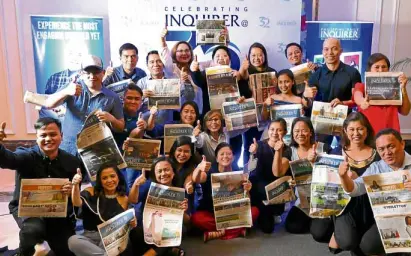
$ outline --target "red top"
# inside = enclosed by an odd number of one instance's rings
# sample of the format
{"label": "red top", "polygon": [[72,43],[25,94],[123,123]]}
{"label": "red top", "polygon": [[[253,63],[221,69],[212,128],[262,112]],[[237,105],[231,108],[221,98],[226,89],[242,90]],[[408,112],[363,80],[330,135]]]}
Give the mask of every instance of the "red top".
{"label": "red top", "polygon": [[[392,128],[400,132],[400,126],[398,114],[399,106],[370,106],[364,110],[358,106],[358,111],[366,116],[371,124],[374,130],[375,135],[381,130],[385,128]],[[365,95],[365,85],[362,83],[356,83],[353,93],[352,99],[354,100],[354,95],[356,91],[358,91]]]}

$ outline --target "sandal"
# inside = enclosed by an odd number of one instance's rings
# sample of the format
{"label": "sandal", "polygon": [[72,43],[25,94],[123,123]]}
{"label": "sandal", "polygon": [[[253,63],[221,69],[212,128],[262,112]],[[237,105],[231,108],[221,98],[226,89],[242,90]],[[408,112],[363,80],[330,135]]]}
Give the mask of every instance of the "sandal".
{"label": "sandal", "polygon": [[217,239],[223,237],[225,234],[225,230],[221,230],[223,231],[216,231],[204,232],[204,243],[208,242],[206,241]]}

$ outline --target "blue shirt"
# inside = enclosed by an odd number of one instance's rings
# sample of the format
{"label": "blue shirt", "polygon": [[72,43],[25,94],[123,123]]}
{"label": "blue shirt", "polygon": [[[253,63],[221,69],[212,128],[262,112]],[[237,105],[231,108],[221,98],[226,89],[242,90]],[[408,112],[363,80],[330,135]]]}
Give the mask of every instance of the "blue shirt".
{"label": "blue shirt", "polygon": [[52,75],[51,75],[46,84],[45,90],[45,94],[52,94],[64,87],[71,82],[71,77],[78,73],[78,71],[72,71],[68,69],[64,70],[56,73]]}
{"label": "blue shirt", "polygon": [[125,112],[124,114],[125,126],[122,132],[113,132],[113,135],[116,142],[121,152],[123,152],[122,147],[124,142],[130,134],[132,130],[133,130],[137,127],[136,122],[138,121],[138,117],[140,112],[144,113],[145,112],[149,110],[145,109],[142,109],[144,108],[140,107],[135,116],[128,116]]}
{"label": "blue shirt", "polygon": [[103,82],[103,86],[106,86],[123,80],[130,79],[135,83],[136,83],[142,78],[147,76],[145,72],[141,69],[137,67],[136,67],[131,75],[127,74],[124,70],[122,66],[118,66],[120,67],[115,67],[112,74],[106,78]]}
{"label": "blue shirt", "polygon": [[60,148],[74,155],[77,155],[77,147],[76,143],[77,139],[77,135],[81,130],[84,123],[88,115],[95,110],[102,109],[100,110],[108,112],[111,114],[117,119],[123,119],[123,107],[117,94],[102,86],[101,92],[93,96],[83,81],[79,81],[82,86],[82,91],[80,96],[70,96],[65,99],[66,111],[64,122],[64,126],[62,127],[63,133],[63,140],[60,146]]}
{"label": "blue shirt", "polygon": [[351,100],[352,94],[352,90],[356,83],[361,83],[361,76],[357,69],[354,68],[347,65],[342,62],[341,61],[336,71],[330,71],[326,65],[324,65],[312,74],[309,80],[309,86],[315,86],[318,88],[318,92],[315,98],[315,100],[323,102],[330,102],[337,97],[341,101],[346,101]]}

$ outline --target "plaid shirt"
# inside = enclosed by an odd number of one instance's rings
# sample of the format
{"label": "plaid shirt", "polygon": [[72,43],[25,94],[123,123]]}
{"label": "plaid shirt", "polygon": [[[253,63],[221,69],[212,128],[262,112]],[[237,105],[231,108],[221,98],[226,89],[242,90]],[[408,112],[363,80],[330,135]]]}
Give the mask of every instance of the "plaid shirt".
{"label": "plaid shirt", "polygon": [[56,73],[50,76],[50,77],[47,82],[45,89],[45,94],[52,94],[59,90],[70,82],[72,77],[78,73],[78,71],[72,71],[68,69],[64,70]]}

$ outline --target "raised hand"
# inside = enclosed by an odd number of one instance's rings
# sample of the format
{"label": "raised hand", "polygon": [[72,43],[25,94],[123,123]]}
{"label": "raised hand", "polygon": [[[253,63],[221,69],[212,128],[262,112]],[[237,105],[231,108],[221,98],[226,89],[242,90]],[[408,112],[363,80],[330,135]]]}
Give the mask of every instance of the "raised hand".
{"label": "raised hand", "polygon": [[282,150],[284,146],[283,137],[283,135],[281,135],[280,134],[279,139],[276,143],[275,141],[274,148],[274,150],[277,151]]}
{"label": "raised hand", "polygon": [[241,65],[240,69],[245,71],[249,69],[250,65],[249,59],[247,54]]}
{"label": "raised hand", "polygon": [[147,128],[147,124],[145,120],[143,119],[142,112],[140,112],[138,118],[137,122],[136,123],[137,128],[140,130],[145,130]]}
{"label": "raised hand", "polygon": [[144,168],[143,167],[141,175],[135,180],[133,185],[138,186],[139,186],[143,185],[146,181],[146,169]]}
{"label": "raised hand", "polygon": [[274,100],[271,96],[267,96],[269,97],[264,101],[264,105],[266,106],[270,106],[274,104]]}
{"label": "raised hand", "polygon": [[65,91],[67,96],[75,96],[77,97],[81,95],[82,89],[81,85],[76,82],[77,78],[75,78],[75,80],[66,87]]}
{"label": "raised hand", "polygon": [[80,168],[77,168],[77,172],[74,176],[72,180],[72,185],[77,185],[81,184],[82,178],[82,174]]}
{"label": "raised hand", "polygon": [[317,156],[317,151],[316,153],[317,145],[319,143],[315,142],[309,150],[308,152],[307,159],[309,161],[313,163],[315,160]]}
{"label": "raised hand", "polygon": [[401,89],[404,90],[406,89],[406,85],[408,80],[407,76],[403,73],[398,77],[398,80],[400,84]]}
{"label": "raised hand", "polygon": [[303,96],[307,98],[315,98],[315,97],[317,93],[317,88],[315,86],[311,87],[309,86],[308,81],[304,81],[305,85],[305,87],[304,91]]}
{"label": "raised hand", "polygon": [[181,68],[180,77],[182,83],[186,82],[190,82],[189,77],[188,71],[186,67],[184,66]]}
{"label": "raised hand", "polygon": [[360,104],[360,108],[364,110],[368,108],[370,105],[369,101],[369,97],[367,94],[364,99]]}
{"label": "raised hand", "polygon": [[242,186],[243,184],[243,189],[248,192],[250,191],[252,187],[252,183],[249,180],[247,176],[245,176],[243,180]]}
{"label": "raised hand", "polygon": [[347,177],[351,178],[352,176],[352,172],[348,163],[348,158],[346,155],[344,158],[344,161],[340,163],[339,168],[339,176],[342,177]]}
{"label": "raised hand", "polygon": [[6,132],[5,134],[6,122],[2,122],[0,126],[0,142],[4,140],[3,139],[7,137]]}
{"label": "raised hand", "polygon": [[113,74],[114,70],[113,65],[113,63],[110,59],[109,66],[106,68],[105,73],[106,78],[107,76],[111,76]]}
{"label": "raised hand", "polygon": [[165,26],[162,30],[160,34],[161,39],[165,39],[166,35],[168,34],[168,30],[166,24]]}
{"label": "raised hand", "polygon": [[202,160],[198,166],[198,167],[200,170],[200,171],[204,172],[208,172],[211,167],[211,162],[209,162],[207,161],[205,156],[203,154],[202,159]]}
{"label": "raised hand", "polygon": [[308,58],[307,60],[306,60],[308,64],[307,67],[312,71],[314,71],[316,69],[317,65],[310,61],[309,60]]}
{"label": "raised hand", "polygon": [[199,71],[199,63],[197,57],[197,55],[194,55],[194,58],[190,66],[190,70],[193,72]]}
{"label": "raised hand", "polygon": [[158,101],[156,101],[156,105],[151,107],[150,110],[150,115],[156,116],[158,113]]}
{"label": "raised hand", "polygon": [[253,139],[253,143],[252,143],[249,148],[249,152],[252,154],[256,154],[257,153],[258,145],[257,141],[254,137]]}
{"label": "raised hand", "polygon": [[189,194],[193,194],[194,192],[193,180],[192,182],[191,180],[189,181],[185,184],[185,189],[188,195]]}
{"label": "raised hand", "polygon": [[195,128],[193,130],[193,135],[194,137],[198,137],[201,132],[201,125],[200,120],[197,120],[197,124]]}

